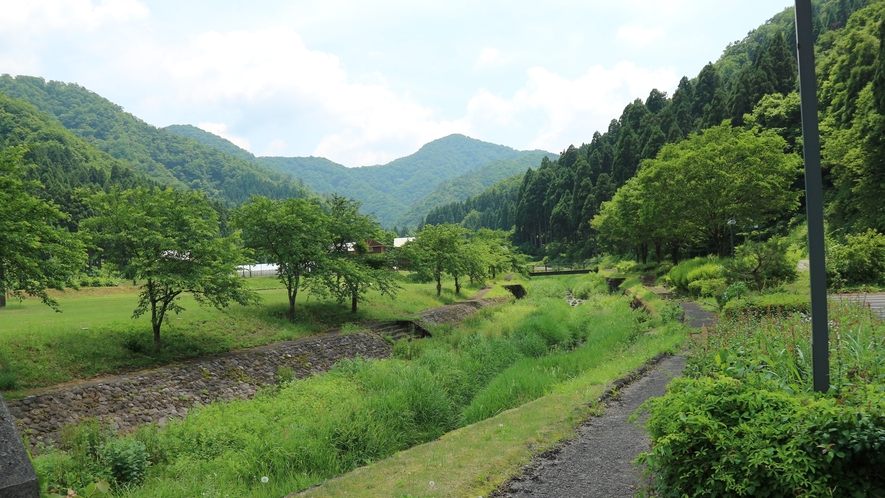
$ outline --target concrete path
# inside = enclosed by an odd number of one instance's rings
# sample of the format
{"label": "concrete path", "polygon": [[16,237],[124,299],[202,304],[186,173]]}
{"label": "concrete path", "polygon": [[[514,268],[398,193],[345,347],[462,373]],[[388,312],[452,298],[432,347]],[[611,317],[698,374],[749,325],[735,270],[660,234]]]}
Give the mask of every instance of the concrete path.
{"label": "concrete path", "polygon": [[620,396],[609,401],[602,416],[592,418],[578,430],[578,437],[562,446],[535,459],[523,472],[522,476],[509,482],[492,496],[516,498],[527,497],[540,498],[581,497],[633,497],[643,481],[641,470],[632,463],[639,453],[650,450],[650,441],[644,430],[645,416],[633,423],[628,422],[628,418],[649,398],[663,395],[670,380],[681,373],[685,362],[683,357],[675,356],[664,359],[643,376],[621,390]]}
{"label": "concrete path", "polygon": [[[673,356],[665,359],[636,380],[622,389],[620,396],[607,402],[604,414],[591,419],[578,430],[577,438],[564,444],[558,448],[537,457],[524,469],[521,475],[506,483],[491,496],[500,498],[547,497],[634,497],[645,482],[640,470],[632,462],[641,453],[650,449],[650,440],[644,430],[645,416],[631,424],[626,420],[649,398],[663,395],[670,380],[681,373],[685,364],[684,356]],[[693,302],[683,302],[684,323],[693,328],[709,327],[716,323],[716,315]]]}
{"label": "concrete path", "polygon": [[684,313],[682,322],[690,327],[699,329],[703,327],[710,327],[716,323],[716,314],[704,309],[697,303],[689,301],[685,301],[681,303]]}

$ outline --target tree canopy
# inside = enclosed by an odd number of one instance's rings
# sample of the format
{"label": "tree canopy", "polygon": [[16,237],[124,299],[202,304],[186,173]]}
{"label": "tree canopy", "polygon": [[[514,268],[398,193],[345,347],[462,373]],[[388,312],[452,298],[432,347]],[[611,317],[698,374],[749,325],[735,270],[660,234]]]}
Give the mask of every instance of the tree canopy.
{"label": "tree canopy", "polygon": [[278,280],[287,288],[288,302],[287,318],[292,322],[295,318],[295,301],[302,282],[325,256],[331,243],[328,222],[328,217],[317,200],[300,198],[291,198],[284,200],[277,200],[257,195],[233,213],[233,225],[241,230],[245,246],[251,250],[259,260],[276,263]]}
{"label": "tree canopy", "polygon": [[180,191],[169,188],[137,188],[132,190],[104,192],[91,196],[88,201],[96,216],[83,221],[82,225],[103,249],[107,258],[117,263],[124,277],[143,282],[140,287],[139,300],[133,314],[133,319],[150,311],[155,350],[160,350],[160,329],[169,312],[179,313],[185,309],[178,302],[181,293],[190,293],[201,303],[223,308],[233,301],[244,305],[252,302],[255,295],[245,289],[243,281],[236,273],[236,267],[247,262],[236,234],[221,238],[217,213],[202,193],[195,191]]}
{"label": "tree canopy", "polygon": [[41,186],[37,181],[25,179],[27,169],[23,160],[28,149],[22,147],[11,147],[0,150],[0,307],[5,306],[7,293],[23,299],[26,295],[38,297],[45,303],[58,311],[57,302],[48,295],[47,289],[61,289],[74,286],[73,278],[85,265],[86,255],[83,242],[62,225],[70,218],[55,205],[42,199],[36,195]]}
{"label": "tree canopy", "polygon": [[641,246],[648,243],[685,245],[687,236],[709,240],[720,256],[724,256],[725,243],[729,234],[729,220],[741,227],[762,223],[783,212],[790,212],[798,206],[799,192],[790,187],[799,173],[801,160],[794,153],[785,153],[786,141],[773,131],[757,132],[724,124],[706,130],[679,143],[665,146],[655,159],[645,160],[638,175],[605,204],[593,223],[603,236],[612,240],[631,241],[640,248],[638,254],[645,254]]}

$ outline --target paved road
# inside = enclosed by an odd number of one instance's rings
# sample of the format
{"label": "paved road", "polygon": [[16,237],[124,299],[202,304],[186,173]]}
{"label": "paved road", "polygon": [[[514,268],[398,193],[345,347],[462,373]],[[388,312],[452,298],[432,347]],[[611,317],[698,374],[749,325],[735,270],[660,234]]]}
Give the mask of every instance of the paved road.
{"label": "paved road", "polygon": [[522,476],[509,482],[492,496],[519,498],[524,497],[543,498],[582,497],[605,498],[634,497],[643,478],[641,472],[632,462],[640,453],[649,449],[650,442],[643,429],[644,417],[632,424],[626,421],[647,398],[663,395],[670,380],[681,372],[684,366],[684,357],[674,356],[663,360],[647,373],[623,389],[619,398],[608,402],[604,415],[592,418],[578,430],[578,437],[555,450],[535,459],[524,471]]}

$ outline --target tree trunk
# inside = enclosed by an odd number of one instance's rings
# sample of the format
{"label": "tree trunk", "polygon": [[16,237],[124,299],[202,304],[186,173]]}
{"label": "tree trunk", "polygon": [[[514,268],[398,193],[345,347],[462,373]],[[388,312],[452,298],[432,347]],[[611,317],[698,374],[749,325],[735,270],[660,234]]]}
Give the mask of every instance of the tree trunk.
{"label": "tree trunk", "polygon": [[437,297],[440,297],[441,293],[441,273],[437,271],[436,276],[436,281]]}
{"label": "tree trunk", "polygon": [[2,308],[6,306],[6,301],[7,303],[5,288],[0,294],[0,308]]}
{"label": "tree trunk", "polygon": [[454,277],[456,293],[458,295],[460,295],[461,285],[460,287],[459,279],[457,275],[454,276]]}
{"label": "tree trunk", "polygon": [[291,284],[288,290],[289,306],[286,317],[290,322],[295,322],[295,306],[300,278],[296,277],[293,284]]}
{"label": "tree trunk", "polygon": [[154,348],[153,348],[155,352],[159,352],[161,347],[160,336],[160,331],[161,323],[159,322],[152,323],[154,343]]}
{"label": "tree trunk", "polygon": [[657,241],[654,242],[655,250],[656,261],[659,266],[662,263],[663,259],[663,243],[660,241],[655,240]]}
{"label": "tree trunk", "polygon": [[679,264],[680,254],[679,248],[679,244],[677,243],[673,243],[671,247],[671,255],[673,262],[674,266]]}
{"label": "tree trunk", "polygon": [[353,292],[351,296],[351,311],[353,314],[357,313],[357,310],[358,296],[357,292]]}

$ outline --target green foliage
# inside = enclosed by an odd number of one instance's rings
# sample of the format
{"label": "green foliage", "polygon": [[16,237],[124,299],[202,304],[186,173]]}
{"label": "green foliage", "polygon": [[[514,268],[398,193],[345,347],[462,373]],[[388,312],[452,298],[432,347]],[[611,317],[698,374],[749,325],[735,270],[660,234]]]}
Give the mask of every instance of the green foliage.
{"label": "green foliage", "polygon": [[737,317],[741,316],[754,317],[789,315],[798,313],[808,315],[810,314],[810,299],[806,296],[789,293],[780,292],[755,295],[745,299],[739,299],[729,300],[724,306],[723,311],[727,317]]}
{"label": "green foliage", "polygon": [[7,293],[22,300],[26,295],[39,297],[43,303],[57,310],[57,302],[47,294],[47,289],[60,289],[77,286],[73,279],[85,263],[86,255],[83,242],[60,225],[68,218],[57,206],[38,197],[35,192],[42,186],[38,182],[26,179],[23,158],[27,150],[22,147],[0,148],[0,307],[5,306]]}
{"label": "green foliage", "polygon": [[[433,339],[399,343],[395,347],[395,360],[371,361],[361,359],[340,362],[325,375],[295,381],[264,391],[252,400],[206,405],[161,429],[151,426],[138,429],[132,438],[142,443],[152,462],[142,483],[127,489],[127,496],[159,496],[173,487],[177,495],[218,494],[219,490],[232,495],[281,495],[299,490],[414,445],[435,439],[485,413],[494,413],[543,395],[556,384],[582,373],[620,350],[634,336],[635,321],[624,296],[609,296],[607,292],[591,295],[591,302],[572,310],[564,300],[564,287],[555,285],[555,278],[532,284],[538,295],[551,294],[542,287],[562,288],[563,292],[551,298],[530,297],[498,309],[483,310],[464,327],[435,329]],[[56,473],[61,467],[52,463],[65,458],[57,451],[35,458],[42,481],[61,482]],[[494,382],[507,384],[506,396],[493,396],[502,390],[488,387]],[[585,277],[562,279],[572,287]],[[527,356],[525,345],[531,343],[538,352]],[[107,447],[108,443],[98,442],[96,448]],[[79,482],[91,482],[85,474]],[[268,476],[267,484],[260,481],[261,476]]]}
{"label": "green foliage", "polygon": [[844,287],[856,287],[866,285],[880,286],[885,285],[885,235],[871,229],[856,235],[846,235],[844,244],[831,240],[827,243],[827,269],[828,287],[838,289]]}
{"label": "green foliage", "polygon": [[789,256],[789,242],[784,237],[775,237],[765,242],[748,241],[737,248],[735,258],[727,261],[724,266],[726,273],[731,281],[741,280],[749,284],[753,284],[760,291],[767,286],[775,286],[793,281],[797,277],[796,264]]}
{"label": "green foliage", "polygon": [[312,289],[322,295],[332,295],[340,305],[349,299],[351,312],[356,314],[359,301],[365,301],[368,290],[373,289],[386,296],[393,298],[401,287],[397,284],[396,275],[391,269],[396,264],[390,253],[368,253],[367,241],[383,238],[380,227],[376,221],[369,216],[359,214],[360,203],[337,195],[332,195],[325,203],[326,215],[326,227],[317,227],[316,232],[326,229],[329,239],[326,244],[327,250],[324,258],[312,261],[314,275]]}
{"label": "green foliage", "polygon": [[881,496],[885,491],[885,483],[879,471],[885,463],[885,454],[880,450],[885,441],[885,405],[882,386],[870,386],[860,389],[844,399],[822,398],[817,399],[785,393],[774,384],[763,380],[703,377],[698,379],[675,379],[669,387],[667,396],[652,399],[645,405],[651,414],[647,424],[653,443],[653,450],[640,458],[655,476],[657,496],[828,496],[835,489],[843,496]]}
{"label": "green foliage", "polygon": [[723,274],[723,269],[717,258],[711,257],[703,257],[681,262],[669,271],[668,276],[671,283],[675,288],[683,292],[695,295],[690,287],[693,282],[712,279],[720,279]]}
{"label": "green foliage", "polygon": [[326,253],[332,240],[327,226],[329,219],[318,201],[299,198],[291,198],[284,200],[276,200],[265,197],[256,196],[233,213],[232,224],[241,230],[244,244],[259,259],[277,264],[277,279],[287,288],[288,304],[287,318],[293,322],[295,318],[295,305],[302,278],[305,278]]}
{"label": "green foliage", "polygon": [[[426,210],[419,213],[409,209],[419,203],[429,209],[441,203],[461,200],[481,190],[488,180],[479,178],[471,172],[485,166],[485,176],[503,178],[514,164],[521,165],[523,160],[536,161],[545,153],[538,151],[520,151],[455,134],[428,143],[415,153],[383,165],[355,168],[348,168],[321,158],[259,158],[259,163],[302,179],[306,185],[318,192],[326,194],[334,193],[362,202],[362,213],[373,213],[382,226],[403,225],[414,227]],[[490,163],[507,160],[506,164]],[[525,165],[518,169],[524,171]]]}
{"label": "green foliage", "polygon": [[725,278],[701,278],[690,282],[687,287],[689,291],[692,295],[703,297],[714,297],[722,295],[725,291],[727,287],[727,283]]}
{"label": "green foliage", "polygon": [[[264,195],[275,198],[304,197],[306,190],[290,177],[270,170],[262,165],[204,145],[198,142],[152,126],[127,113],[120,107],[76,84],[45,80],[34,77],[1,75],[0,80],[0,91],[11,97],[23,99],[52,116],[73,134],[115,158],[130,164],[135,170],[159,183],[177,188],[188,188],[202,191],[209,198],[230,205],[242,203],[253,195]],[[120,188],[131,188],[136,185],[128,184]]]}
{"label": "green foliage", "polygon": [[114,481],[120,484],[126,484],[137,483],[143,479],[148,465],[148,455],[144,444],[135,438],[130,438],[111,439],[102,446],[99,452],[99,457],[101,461],[107,468]]}
{"label": "green foliage", "polygon": [[253,302],[256,295],[244,287],[243,280],[235,272],[236,267],[245,262],[245,257],[238,245],[238,236],[220,237],[217,213],[199,192],[136,188],[132,190],[95,194],[88,200],[96,215],[81,224],[105,250],[107,257],[118,264],[124,277],[142,281],[138,304],[133,313],[133,319],[149,312],[153,331],[155,351],[160,349],[160,329],[170,312],[177,314],[184,310],[178,299],[183,292],[191,293],[200,304],[210,304],[220,309],[232,301],[242,304]]}
{"label": "green foliage", "polygon": [[408,242],[401,250],[402,257],[410,262],[411,267],[423,277],[433,279],[436,283],[437,296],[440,296],[442,289],[442,278],[444,274],[451,275],[455,280],[456,294],[460,294],[460,284],[459,277],[466,273],[465,261],[472,256],[478,256],[478,254],[470,254],[465,249],[467,231],[459,226],[450,224],[441,225],[426,225],[416,236],[415,240]]}

